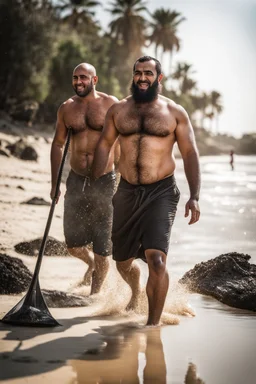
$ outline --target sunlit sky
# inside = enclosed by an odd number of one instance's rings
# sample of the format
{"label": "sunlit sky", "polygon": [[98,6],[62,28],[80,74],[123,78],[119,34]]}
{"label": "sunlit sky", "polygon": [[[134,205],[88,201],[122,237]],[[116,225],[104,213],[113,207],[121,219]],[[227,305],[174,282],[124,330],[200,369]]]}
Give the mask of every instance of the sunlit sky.
{"label": "sunlit sky", "polygon": [[[224,109],[219,119],[219,132],[233,135],[238,137],[245,133],[256,132],[256,0],[182,0],[178,1],[162,0],[147,0],[146,4],[150,12],[162,7],[180,12],[187,19],[179,25],[178,34],[181,40],[181,50],[173,56],[173,67],[176,61],[184,61],[192,65],[195,71],[193,77],[197,81],[199,90],[208,92],[215,90],[221,93]],[[105,30],[111,19],[111,15],[103,9],[109,8],[107,0],[102,7],[96,9],[96,16]],[[167,71],[168,58],[166,57],[163,63],[163,70]],[[149,49],[148,53],[152,55],[154,51]]]}

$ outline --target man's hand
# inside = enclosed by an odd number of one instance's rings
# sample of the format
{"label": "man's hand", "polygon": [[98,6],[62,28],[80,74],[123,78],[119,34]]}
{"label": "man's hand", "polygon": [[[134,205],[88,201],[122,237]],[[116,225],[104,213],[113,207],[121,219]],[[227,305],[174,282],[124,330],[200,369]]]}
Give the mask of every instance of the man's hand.
{"label": "man's hand", "polygon": [[185,215],[183,216],[188,217],[189,215],[189,211],[191,211],[191,216],[190,220],[188,224],[190,225],[195,223],[199,220],[200,216],[200,210],[199,205],[197,200],[190,198],[186,204],[185,209]]}
{"label": "man's hand", "polygon": [[[54,187],[56,186],[52,187],[50,194],[50,196],[52,200],[54,199],[56,187]],[[61,191],[59,189],[58,195],[56,201],[56,205],[58,203],[60,195],[61,195]]]}

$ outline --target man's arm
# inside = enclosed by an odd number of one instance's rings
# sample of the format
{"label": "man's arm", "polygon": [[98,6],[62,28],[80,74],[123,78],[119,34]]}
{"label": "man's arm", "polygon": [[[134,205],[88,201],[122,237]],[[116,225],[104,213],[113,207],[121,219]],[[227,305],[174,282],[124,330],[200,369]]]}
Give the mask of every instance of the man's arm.
{"label": "man's arm", "polygon": [[[119,134],[115,126],[114,119],[114,113],[116,105],[115,103],[108,111],[105,120],[103,131],[95,150],[93,163],[92,166],[92,179],[96,179],[103,175],[108,164],[109,158],[111,151],[114,151],[116,146],[114,146],[115,143]],[[116,145],[120,145],[117,142]]]}
{"label": "man's arm", "polygon": [[115,171],[118,172],[119,167],[119,163],[120,159],[121,151],[119,140],[116,140],[115,146],[114,149],[114,161]]}
{"label": "man's arm", "polygon": [[[63,147],[65,143],[67,135],[67,129],[64,123],[63,113],[64,105],[62,104],[58,110],[57,114],[57,118],[55,134],[52,144],[51,149],[51,153],[50,157],[51,161],[51,190],[50,195],[52,199],[54,198],[56,187],[58,172],[61,163]],[[60,191],[56,202],[57,203],[60,195]]]}
{"label": "man's arm", "polygon": [[200,188],[200,174],[199,157],[198,150],[196,145],[195,138],[192,126],[187,113],[181,106],[177,106],[177,116],[176,114],[177,126],[175,132],[177,143],[183,159],[185,173],[189,185],[190,193],[190,198],[186,204],[185,209],[185,217],[188,217],[189,213],[189,210],[191,210],[191,217],[189,223],[190,225],[198,221],[200,216],[200,211],[198,202],[199,198]]}
{"label": "man's arm", "polygon": [[[120,153],[121,153],[120,149],[120,145],[119,140],[116,140],[115,144],[113,148],[114,158],[114,163],[115,171],[118,172],[118,168],[120,157]],[[110,101],[109,105],[109,109],[113,104],[116,104],[120,101],[114,96],[109,96]]]}

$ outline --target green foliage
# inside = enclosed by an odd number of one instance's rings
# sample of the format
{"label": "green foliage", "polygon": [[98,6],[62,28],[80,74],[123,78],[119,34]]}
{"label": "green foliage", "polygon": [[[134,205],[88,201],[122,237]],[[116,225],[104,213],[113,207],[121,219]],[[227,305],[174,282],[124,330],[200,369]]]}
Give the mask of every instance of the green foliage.
{"label": "green foliage", "polygon": [[[120,99],[127,96],[132,79],[132,70],[134,62],[141,54],[147,42],[154,44],[156,48],[161,47],[163,52],[167,52],[171,59],[172,53],[180,48],[180,40],[177,36],[179,25],[184,19],[180,13],[169,9],[158,9],[151,16],[151,23],[146,17],[149,13],[144,0],[113,0],[109,2],[109,11],[113,17],[109,27],[109,33],[104,33],[98,23],[94,20],[95,8],[100,5],[100,1],[88,0],[1,0],[0,7],[0,49],[2,56],[0,63],[0,109],[8,110],[11,104],[18,104],[25,100],[32,100],[41,104],[41,116],[48,121],[55,121],[57,109],[62,102],[71,97],[74,92],[71,85],[73,69],[81,62],[88,62],[95,66],[99,80],[96,90],[114,95]],[[163,84],[163,94],[182,105],[192,117],[196,110],[201,112],[201,127],[205,118],[217,118],[222,111],[221,95],[216,91],[209,93],[195,96],[196,83],[191,76],[191,65],[181,62],[173,76],[172,90],[168,89],[167,85],[171,79],[167,76],[167,82]]]}
{"label": "green foliage", "polygon": [[55,9],[59,18],[60,24],[68,26],[70,29],[70,31],[75,31],[80,34],[86,34],[90,36],[98,32],[100,28],[97,23],[92,19],[95,13],[93,8],[101,4],[97,1],[85,0],[54,0]]}
{"label": "green foliage", "polygon": [[73,70],[75,66],[84,61],[88,57],[86,48],[78,40],[74,39],[60,41],[57,51],[55,55],[52,59],[49,73],[50,89],[49,95],[47,99],[48,103],[53,103],[57,105],[68,98],[71,94],[72,90],[71,83]]}
{"label": "green foliage", "polygon": [[99,80],[97,87],[98,90],[109,94],[113,94],[117,97],[121,97],[120,91],[117,79],[111,75],[109,68],[109,58],[107,54],[107,48],[108,42],[107,38],[100,38],[95,36],[93,44],[93,48],[87,41],[87,45],[83,43],[77,34],[73,33],[70,37],[60,40],[59,44],[57,47],[56,52],[51,62],[49,74],[50,89],[49,94],[45,102],[47,106],[44,110],[45,118],[49,121],[54,121],[56,118],[56,113],[58,108],[62,102],[71,97],[74,93],[72,86],[72,76],[74,68],[81,62],[87,62],[95,66]]}
{"label": "green foliage", "polygon": [[112,40],[110,47],[109,53],[111,57],[111,66],[115,71],[118,77],[122,94],[126,96],[129,89],[129,85],[131,81],[132,68],[135,60],[141,56],[143,47],[146,41],[146,29],[148,25],[148,22],[143,15],[147,10],[146,3],[142,0],[116,0],[110,3],[111,7],[112,8],[107,10],[112,14],[113,19],[109,25],[110,31],[110,36]]}
{"label": "green foliage", "polygon": [[99,91],[114,95],[118,98],[121,99],[123,96],[121,91],[119,77],[117,72],[115,68],[111,63],[111,45],[112,41],[108,36],[99,37],[95,39],[91,47],[91,50],[93,57],[91,61],[94,66],[95,66],[99,80],[97,87]]}
{"label": "green foliage", "polygon": [[0,14],[1,36],[0,51],[4,52],[4,56],[0,63],[0,108],[6,107],[11,100],[21,101],[30,98],[42,101],[47,92],[47,80],[44,79],[47,74],[47,61],[52,52],[54,26],[50,19],[53,17],[53,11],[47,1],[27,0],[22,1],[16,0],[3,0],[0,6]]}

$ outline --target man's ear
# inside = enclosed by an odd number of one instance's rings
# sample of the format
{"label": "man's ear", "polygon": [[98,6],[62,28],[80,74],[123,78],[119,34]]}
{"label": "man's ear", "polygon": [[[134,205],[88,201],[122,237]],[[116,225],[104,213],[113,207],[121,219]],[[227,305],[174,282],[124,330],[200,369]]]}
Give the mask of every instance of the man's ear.
{"label": "man's ear", "polygon": [[96,85],[98,81],[98,76],[93,76],[93,84]]}
{"label": "man's ear", "polygon": [[160,83],[164,76],[162,73],[158,76],[158,82]]}

